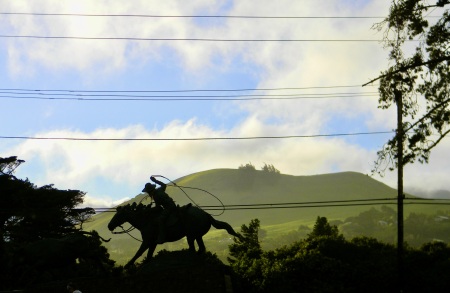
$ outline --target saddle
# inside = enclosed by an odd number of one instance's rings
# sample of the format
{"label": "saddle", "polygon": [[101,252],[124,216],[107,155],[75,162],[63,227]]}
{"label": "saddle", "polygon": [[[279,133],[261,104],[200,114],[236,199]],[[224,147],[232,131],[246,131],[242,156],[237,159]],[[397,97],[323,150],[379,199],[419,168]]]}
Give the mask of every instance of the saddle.
{"label": "saddle", "polygon": [[164,224],[166,227],[170,227],[178,224],[179,221],[184,215],[187,211],[192,205],[190,202],[189,204],[182,206],[177,205],[176,209],[170,213],[168,217],[166,219]]}

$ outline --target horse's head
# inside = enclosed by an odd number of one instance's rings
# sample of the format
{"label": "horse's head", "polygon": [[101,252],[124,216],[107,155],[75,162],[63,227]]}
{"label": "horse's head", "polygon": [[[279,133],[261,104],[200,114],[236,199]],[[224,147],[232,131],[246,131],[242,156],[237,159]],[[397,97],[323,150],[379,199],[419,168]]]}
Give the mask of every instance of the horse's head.
{"label": "horse's head", "polygon": [[110,221],[108,225],[108,229],[111,231],[112,231],[117,227],[127,222],[127,218],[129,213],[130,213],[131,207],[129,204],[124,206],[119,206],[116,208],[116,212],[112,219]]}
{"label": "horse's head", "polygon": [[140,203],[138,204],[134,203],[116,207],[116,213],[111,220],[108,225],[108,230],[112,231],[117,227],[127,222],[128,222],[136,227],[145,220],[142,219],[147,215],[148,211],[152,209],[151,206],[147,206]]}

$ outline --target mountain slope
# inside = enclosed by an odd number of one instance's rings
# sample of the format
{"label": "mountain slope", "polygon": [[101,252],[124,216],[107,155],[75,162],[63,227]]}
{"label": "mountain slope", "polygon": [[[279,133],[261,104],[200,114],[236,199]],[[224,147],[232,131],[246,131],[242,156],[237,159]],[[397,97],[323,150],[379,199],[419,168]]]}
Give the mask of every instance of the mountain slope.
{"label": "mountain slope", "polygon": [[[254,171],[230,169],[214,169],[192,174],[175,180],[179,187],[169,186],[166,191],[180,206],[193,201],[213,215],[219,220],[229,222],[238,232],[240,226],[244,224],[248,225],[251,219],[259,218],[262,228],[271,227],[283,231],[283,229],[295,229],[301,224],[312,225],[318,216],[325,216],[330,220],[341,219],[358,214],[373,207],[368,205],[352,206],[341,206],[351,202],[332,207],[319,207],[318,202],[329,201],[343,201],[394,198],[397,196],[396,190],[364,174],[353,172],[346,172],[330,174],[307,176],[295,176],[280,174],[274,174],[261,171]],[[113,240],[105,245],[109,250],[112,257],[120,263],[124,263],[137,249],[140,243],[125,234],[111,236]],[[84,226],[84,230],[96,230],[104,237],[111,235],[106,226],[114,214],[114,208],[109,212],[105,212],[94,216],[92,221]],[[208,239],[212,241],[221,241],[226,240],[221,249],[227,249],[227,241],[231,241],[226,233],[212,228],[205,237],[205,241],[208,248]],[[287,203],[305,203],[303,202],[317,202],[307,207],[297,208],[275,208],[276,204]],[[142,201],[145,196],[141,194],[123,204]],[[170,249],[174,247],[179,248],[180,244],[163,244],[161,248]],[[243,209],[233,209],[232,205],[250,205]],[[222,211],[220,201],[228,208],[223,214],[219,215]],[[140,239],[140,233],[133,230],[132,235]],[[144,199],[144,204],[149,204],[148,199]],[[254,206],[262,204],[272,204],[263,206]],[[212,211],[210,206],[216,206]],[[368,202],[357,202],[363,204]]]}

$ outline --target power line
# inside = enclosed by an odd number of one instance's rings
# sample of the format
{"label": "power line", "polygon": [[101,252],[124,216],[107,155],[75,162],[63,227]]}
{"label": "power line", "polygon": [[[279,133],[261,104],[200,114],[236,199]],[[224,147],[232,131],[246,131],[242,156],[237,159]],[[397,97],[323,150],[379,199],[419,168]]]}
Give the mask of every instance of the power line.
{"label": "power line", "polygon": [[[337,207],[359,206],[376,205],[396,204],[397,197],[392,198],[363,199],[349,200],[321,201],[302,202],[280,203],[245,204],[217,206],[198,206],[205,210],[227,210],[249,210],[272,209],[301,208]],[[413,198],[409,197],[404,199],[409,201],[404,204],[448,205],[450,205],[450,200],[442,199],[433,199]],[[91,208],[96,211],[101,212],[116,212],[116,208]],[[413,202],[415,201],[423,201],[421,202]]]}
{"label": "power line", "polygon": [[[345,85],[323,86],[294,87],[286,87],[264,88],[247,88],[225,89],[191,89],[169,90],[88,90],[66,89],[40,89],[6,88],[0,88],[0,91],[8,91],[41,92],[71,92],[69,93],[78,92],[83,93],[87,92],[92,93],[164,93],[187,92],[225,92],[256,91],[269,91],[292,90],[322,89],[343,88],[361,88],[361,83],[356,85]],[[373,85],[367,85],[370,86],[375,86]]]}
{"label": "power line", "polygon": [[[266,207],[264,208],[271,207],[284,207],[304,205],[321,204],[341,204],[345,203],[366,202],[383,201],[392,200],[396,200],[396,198],[377,198],[375,199],[366,199],[344,200],[322,201],[300,202],[275,203],[248,204],[227,205],[223,205],[226,207],[235,208],[258,207]],[[216,208],[220,206],[218,206],[200,206],[203,208]]]}
{"label": "power line", "polygon": [[[72,36],[50,36],[28,35],[0,35],[0,38],[28,39],[36,39],[59,40],[64,40],[68,39],[75,40],[93,40],[112,41],[110,40],[127,41],[181,41],[204,42],[336,42],[347,42],[345,43],[354,42],[382,42],[382,40],[374,39],[230,39],[208,38],[151,38],[129,37],[94,37]],[[418,40],[404,40],[410,42],[418,42]]]}
{"label": "power line", "polygon": [[[320,201],[298,202],[274,203],[248,204],[244,204],[212,206],[198,206],[205,210],[222,210],[224,206],[228,210],[266,209],[273,209],[296,208],[306,208],[329,207],[339,207],[356,206],[373,205],[396,204],[397,197],[379,198],[364,199],[344,200]],[[450,205],[450,199],[415,198],[407,197],[405,204],[434,205]],[[116,208],[114,207],[109,208],[103,207],[85,207],[82,209],[91,209],[97,212],[116,212]],[[80,210],[76,208],[72,210]],[[8,211],[12,211],[9,208]],[[0,211],[5,209],[0,209]]]}
{"label": "power line", "polygon": [[[248,100],[276,100],[338,98],[372,96],[378,96],[378,92],[349,92],[327,93],[296,93],[258,94],[257,92],[265,91],[269,92],[317,89],[326,89],[349,88],[362,87],[359,85],[344,85],[340,86],[293,87],[265,88],[248,88],[226,89],[191,89],[169,90],[84,90],[62,89],[10,89],[8,88],[0,89],[0,98],[9,99],[26,99],[49,100],[69,100],[92,101],[193,101],[204,101],[219,100],[223,101]],[[181,95],[181,93],[201,93],[201,95]],[[236,93],[251,91],[256,93],[250,94],[238,94]],[[233,94],[222,94],[224,93],[235,93]]]}
{"label": "power line", "polygon": [[[385,19],[387,16],[274,16],[252,15],[162,15],[140,14],[96,14],[74,13],[42,13],[20,12],[0,12],[0,15],[7,15],[30,16],[64,16],[87,17],[121,17],[144,18],[217,18],[221,19],[225,18],[234,19]],[[441,16],[427,16],[427,18],[435,18]]]}
{"label": "power line", "polygon": [[[279,209],[283,209],[304,208],[308,208],[331,207],[339,207],[360,206],[379,205],[396,204],[393,198],[392,201],[381,202],[369,203],[342,204],[329,204],[309,205],[299,204],[301,205],[278,206],[249,206],[233,207],[225,206],[225,208],[221,206],[214,207],[212,206],[208,207],[200,206],[199,207],[206,211],[216,211],[220,210],[221,211],[226,210],[224,211],[239,210],[256,210]],[[102,209],[104,208],[94,208],[95,211],[104,212],[116,212],[115,209],[108,208]]]}
{"label": "power line", "polygon": [[54,140],[77,141],[195,141],[228,140],[245,140],[268,139],[278,139],[301,138],[335,137],[346,136],[372,135],[385,134],[390,134],[396,131],[378,131],[376,132],[369,132],[347,133],[322,134],[308,135],[298,135],[276,136],[264,136],[242,137],[212,137],[190,138],[92,138],[70,137],[42,137],[20,136],[0,136],[0,139],[11,139],[34,140]]}
{"label": "power line", "polygon": [[88,17],[122,17],[145,18],[216,18],[245,19],[385,19],[385,16],[265,16],[235,15],[161,15],[139,14],[95,14],[73,13],[39,13],[17,12],[0,12],[0,15],[8,15],[31,16],[65,16]]}
{"label": "power line", "polygon": [[[378,96],[378,92],[366,92],[360,93],[354,92],[352,93],[337,93],[315,94],[301,94],[297,93],[293,94],[250,94],[228,95],[135,95],[113,94],[64,94],[38,93],[39,96],[21,96],[1,95],[0,98],[22,100],[28,99],[43,100],[63,100],[86,101],[223,101],[256,100],[286,100],[309,99],[323,99],[338,98],[361,97],[369,97]],[[0,94],[7,93],[17,95],[27,95],[30,93],[4,92],[0,92]]]}

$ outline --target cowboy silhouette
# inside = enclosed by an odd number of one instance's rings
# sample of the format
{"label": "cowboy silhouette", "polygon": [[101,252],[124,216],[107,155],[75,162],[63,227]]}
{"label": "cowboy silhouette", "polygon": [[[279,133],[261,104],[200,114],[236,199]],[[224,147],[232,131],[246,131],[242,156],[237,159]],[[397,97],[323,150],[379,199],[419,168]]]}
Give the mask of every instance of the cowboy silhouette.
{"label": "cowboy silhouette", "polygon": [[158,225],[159,231],[157,240],[157,244],[161,244],[165,242],[165,233],[166,235],[165,223],[170,215],[171,213],[175,211],[177,207],[175,203],[171,197],[165,192],[166,188],[166,184],[158,180],[151,176],[150,180],[161,186],[156,189],[156,185],[151,183],[146,183],[144,189],[141,191],[149,194],[149,195],[155,203],[157,207],[162,207],[163,211],[161,215],[158,220]]}

